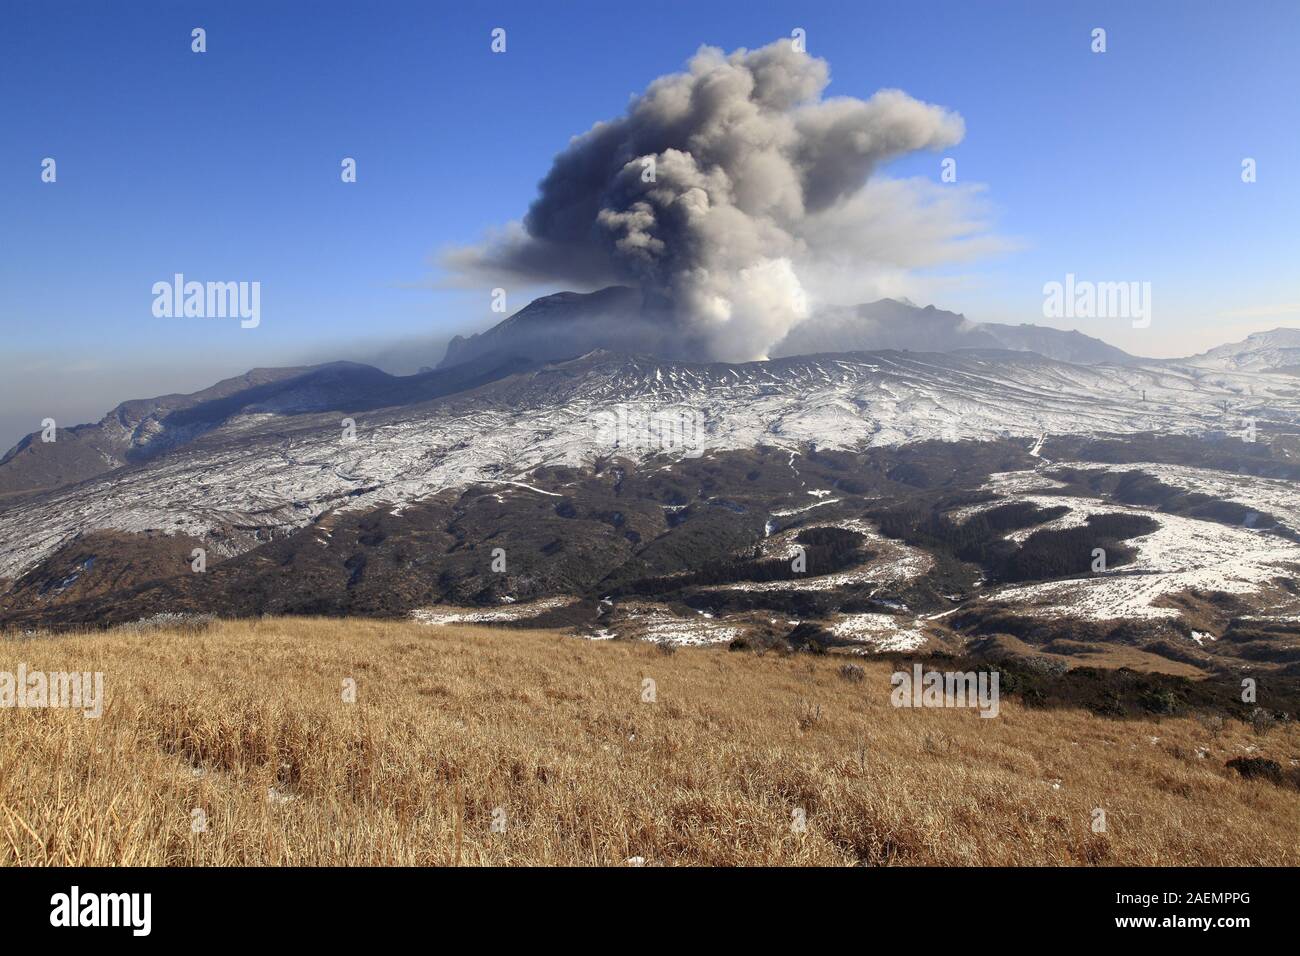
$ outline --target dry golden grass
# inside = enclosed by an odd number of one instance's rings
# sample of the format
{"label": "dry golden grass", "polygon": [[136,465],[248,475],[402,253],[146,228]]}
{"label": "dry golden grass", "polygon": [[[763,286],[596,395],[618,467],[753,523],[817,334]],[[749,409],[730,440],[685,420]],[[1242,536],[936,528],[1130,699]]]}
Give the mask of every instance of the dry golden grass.
{"label": "dry golden grass", "polygon": [[[59,710],[0,710],[0,861],[10,864],[622,864],[633,856],[654,864],[1300,864],[1300,793],[1268,783],[1239,779],[1223,762],[1252,746],[1287,765],[1300,751],[1294,727],[1260,738],[1232,720],[1217,736],[1191,718],[1122,723],[1074,711],[1032,711],[1004,698],[1000,717],[982,720],[972,711],[895,709],[889,705],[889,666],[867,663],[862,683],[840,677],[841,659],[749,655],[704,648],[665,655],[650,645],[585,642],[556,634],[346,620],[270,619],[220,624],[196,633],[103,634],[0,642],[0,670],[103,670],[110,707],[98,721]],[[357,681],[358,701],[345,704],[340,690],[349,676]],[[1091,832],[1092,811],[1106,811],[1107,833]],[[642,703],[642,681],[656,681],[657,702]],[[504,810],[505,833],[492,832],[493,809]],[[191,830],[196,808],[207,815],[204,832]],[[807,831],[796,832],[791,819],[802,808]]]}

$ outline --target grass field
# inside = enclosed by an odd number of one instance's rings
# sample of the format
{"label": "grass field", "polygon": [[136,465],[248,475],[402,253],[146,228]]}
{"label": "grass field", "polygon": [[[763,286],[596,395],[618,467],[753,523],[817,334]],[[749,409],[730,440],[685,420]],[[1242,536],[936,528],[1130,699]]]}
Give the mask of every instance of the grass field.
{"label": "grass field", "polygon": [[[889,704],[891,666],[865,662],[860,681],[841,675],[842,659],[687,648],[668,655],[649,644],[587,642],[551,633],[324,619],[262,619],[181,632],[110,633],[0,642],[0,669],[103,671],[107,704],[99,720],[66,710],[0,708],[0,862],[25,865],[244,864],[584,865],[761,864],[1300,864],[1300,791],[1240,776],[1223,765],[1234,755],[1269,756],[1292,768],[1300,754],[1294,722],[1261,736],[1231,719],[1220,730],[1188,717],[1119,722],[1080,711],[1027,709],[1005,695],[998,718],[982,719],[972,710],[896,709]],[[1105,833],[1092,830],[1097,808],[1105,812]],[[344,701],[346,680],[355,680],[356,702]]]}

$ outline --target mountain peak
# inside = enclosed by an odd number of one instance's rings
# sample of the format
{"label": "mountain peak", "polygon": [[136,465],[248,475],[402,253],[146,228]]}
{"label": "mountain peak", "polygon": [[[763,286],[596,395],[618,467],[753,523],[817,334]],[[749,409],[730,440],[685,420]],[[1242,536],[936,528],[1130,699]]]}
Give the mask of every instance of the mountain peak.
{"label": "mountain peak", "polygon": [[1278,327],[1270,330],[1254,332],[1241,341],[1222,345],[1183,360],[1187,364],[1205,368],[1236,371],[1263,371],[1276,370],[1291,371],[1300,369],[1300,328]]}
{"label": "mountain peak", "polygon": [[[677,322],[669,304],[629,287],[613,286],[590,293],[558,292],[538,298],[492,328],[472,336],[452,338],[440,370],[482,359],[551,362],[574,358],[596,350],[669,359],[701,359],[708,352],[688,329]],[[771,358],[853,351],[895,350],[936,352],[963,349],[986,349],[1035,352],[1048,358],[1080,364],[1124,363],[1133,360],[1127,353],[1083,333],[1023,324],[1018,326],[974,323],[961,314],[929,305],[921,307],[904,298],[885,298],[851,307],[826,307],[794,328],[768,351]]]}
{"label": "mountain peak", "polygon": [[448,368],[490,355],[502,358],[521,358],[541,362],[573,358],[601,348],[612,352],[675,356],[687,354],[687,333],[673,321],[672,313],[656,302],[649,302],[640,290],[623,286],[612,286],[589,293],[559,292],[538,298],[498,324],[479,334],[452,339],[439,368]]}
{"label": "mountain peak", "polygon": [[1277,327],[1271,330],[1255,332],[1248,335],[1246,341],[1280,341],[1290,344],[1300,343],[1300,328],[1284,327]]}
{"label": "mountain peak", "polygon": [[854,307],[834,307],[823,310],[792,330],[772,351],[772,357],[806,354],[893,349],[908,351],[951,351],[963,349],[1005,350],[1037,353],[1047,358],[1079,364],[1125,363],[1133,360],[1130,355],[1098,339],[1082,333],[1026,324],[1017,326],[971,322],[961,313],[941,309],[932,304],[920,308],[904,299],[884,298]]}

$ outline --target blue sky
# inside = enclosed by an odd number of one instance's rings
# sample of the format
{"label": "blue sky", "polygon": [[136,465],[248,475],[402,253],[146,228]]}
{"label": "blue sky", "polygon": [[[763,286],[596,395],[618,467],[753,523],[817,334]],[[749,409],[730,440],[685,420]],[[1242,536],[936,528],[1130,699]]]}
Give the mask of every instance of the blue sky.
{"label": "blue sky", "polygon": [[[436,254],[523,214],[556,151],[598,119],[615,117],[652,78],[679,69],[701,44],[752,48],[805,28],[809,52],[831,63],[830,95],[866,96],[890,86],[962,114],[968,135],[951,150],[962,182],[983,184],[993,231],[1015,247],[987,260],[954,266],[934,303],[985,321],[1041,322],[1042,285],[1069,272],[1098,279],[1151,281],[1155,313],[1151,328],[1063,321],[1142,355],[1184,355],[1261,328],[1300,324],[1300,108],[1300,5],[1293,2],[975,3],[588,2],[453,3],[102,3],[6,4],[0,14],[0,310],[5,346],[0,362],[0,445],[7,446],[49,414],[70,421],[96,419],[118,400],[198,387],[250,367],[341,358],[432,361],[449,333],[490,323],[488,291],[440,289]],[[255,331],[232,322],[155,319],[150,286],[176,272],[195,278],[260,280],[263,319]],[[887,176],[940,176],[938,155],[905,157],[883,171]],[[339,182],[343,156],[358,160],[358,183]],[[1241,158],[1257,159],[1258,183],[1241,183]],[[489,51],[491,29],[507,29],[507,54]],[[209,51],[191,53],[190,30],[205,27]],[[42,158],[57,159],[58,182],[40,182]],[[1106,28],[1108,52],[1092,54],[1089,33]]]}

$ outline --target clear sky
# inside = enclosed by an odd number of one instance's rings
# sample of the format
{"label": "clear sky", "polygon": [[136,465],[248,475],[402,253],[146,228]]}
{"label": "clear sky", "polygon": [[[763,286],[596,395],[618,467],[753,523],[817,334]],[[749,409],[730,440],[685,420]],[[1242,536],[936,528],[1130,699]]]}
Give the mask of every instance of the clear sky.
{"label": "clear sky", "polygon": [[[6,447],[49,414],[65,422],[94,420],[119,400],[199,387],[251,367],[345,358],[382,362],[397,371],[436,361],[449,334],[491,322],[489,291],[442,288],[437,253],[523,215],[555,153],[597,120],[616,117],[653,77],[680,69],[701,44],[752,48],[806,29],[808,52],[831,63],[830,95],[868,96],[887,86],[958,112],[966,121],[966,139],[942,155],[956,157],[961,182],[982,184],[993,233],[1009,242],[1006,252],[939,271],[933,302],[974,319],[1074,326],[1144,356],[1185,355],[1263,328],[1300,324],[1300,2],[766,2],[762,0],[634,3],[540,0],[513,3],[51,2],[0,7],[0,446]],[[179,271],[194,279],[254,279],[262,285],[261,325],[154,318],[151,285]],[[1069,272],[1086,279],[1151,281],[1154,315],[1149,330],[1113,320],[1044,320],[1042,285]],[[894,162],[883,175],[939,177],[939,157],[925,152]],[[507,29],[507,53],[490,52],[492,28]],[[358,182],[339,181],[344,156],[357,160]],[[207,29],[207,53],[191,53],[192,28]],[[1090,52],[1090,31],[1107,30],[1107,53]],[[1257,160],[1258,182],[1241,182],[1242,158]],[[45,156],[57,161],[57,183],[40,181]]]}

